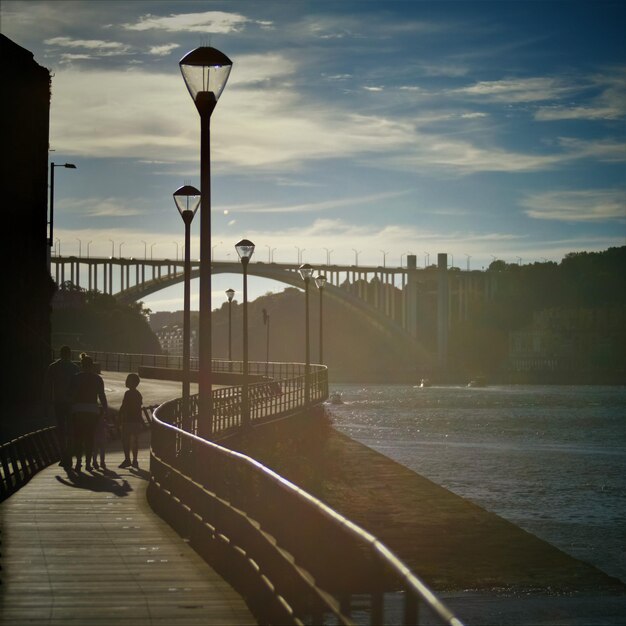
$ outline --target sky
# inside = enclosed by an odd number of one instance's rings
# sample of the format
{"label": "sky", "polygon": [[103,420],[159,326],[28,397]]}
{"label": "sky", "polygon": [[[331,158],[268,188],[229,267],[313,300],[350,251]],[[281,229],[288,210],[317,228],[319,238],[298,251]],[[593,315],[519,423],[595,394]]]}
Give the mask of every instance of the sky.
{"label": "sky", "polygon": [[[567,252],[600,250],[626,244],[626,42],[621,29],[626,21],[625,2],[517,1],[302,1],[156,2],[3,0],[0,6],[1,32],[33,53],[36,61],[52,71],[50,158],[56,163],[74,162],[78,168],[55,170],[55,232],[62,254],[114,255],[167,258],[182,254],[183,225],[171,196],[185,182],[199,187],[200,121],[177,64],[190,49],[209,44],[230,56],[234,67],[212,117],[212,236],[216,259],[235,260],[234,244],[243,237],[256,243],[255,260],[285,262],[331,263],[398,266],[410,252],[417,255],[418,267],[445,251],[455,266],[480,270],[496,258],[511,262],[559,261]],[[182,309],[181,286],[155,293],[144,301],[153,311]],[[213,280],[214,306],[219,306],[229,285],[239,291],[240,277],[219,275]],[[251,278],[250,297],[285,286]],[[199,217],[193,224],[192,256],[197,257]],[[197,285],[193,285],[192,308],[197,302]]]}

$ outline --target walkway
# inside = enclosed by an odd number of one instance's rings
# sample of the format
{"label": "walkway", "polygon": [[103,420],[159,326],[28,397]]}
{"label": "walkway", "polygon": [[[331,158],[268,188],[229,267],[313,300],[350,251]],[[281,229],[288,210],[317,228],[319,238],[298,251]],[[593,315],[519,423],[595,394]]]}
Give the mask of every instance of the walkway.
{"label": "walkway", "polygon": [[239,595],[204,562],[169,526],[153,513],[146,501],[149,453],[145,447],[140,454],[140,470],[117,469],[123,457],[120,451],[107,453],[108,471],[70,474],[55,465],[44,470],[0,506],[2,522],[2,564],[0,592],[0,624],[8,624],[117,626],[227,624],[256,624]]}

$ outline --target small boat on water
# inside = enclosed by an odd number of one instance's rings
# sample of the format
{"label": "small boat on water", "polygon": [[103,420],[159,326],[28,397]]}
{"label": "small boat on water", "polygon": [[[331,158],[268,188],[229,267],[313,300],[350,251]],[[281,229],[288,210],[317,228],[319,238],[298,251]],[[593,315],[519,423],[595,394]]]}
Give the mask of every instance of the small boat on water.
{"label": "small boat on water", "polygon": [[486,378],[483,376],[478,376],[472,379],[471,379],[467,386],[470,387],[478,388],[482,388],[487,386]]}
{"label": "small boat on water", "polygon": [[432,385],[430,379],[426,378],[422,378],[419,387],[422,388],[431,387]]}
{"label": "small boat on water", "polygon": [[329,394],[329,402],[332,404],[341,404],[343,403],[342,394],[339,392],[335,391]]}

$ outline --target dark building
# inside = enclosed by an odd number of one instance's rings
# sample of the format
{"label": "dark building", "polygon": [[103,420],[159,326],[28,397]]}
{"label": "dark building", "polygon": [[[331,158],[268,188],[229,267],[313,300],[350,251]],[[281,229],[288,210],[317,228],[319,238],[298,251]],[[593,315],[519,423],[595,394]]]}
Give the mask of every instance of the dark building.
{"label": "dark building", "polygon": [[0,34],[0,64],[3,83],[3,96],[1,100],[1,127],[2,155],[1,180],[3,215],[2,249],[4,258],[2,312],[3,346],[1,433],[2,440],[28,428],[28,422],[39,414],[42,379],[50,355],[50,303],[55,287],[48,270],[47,221],[47,179],[49,142],[50,72],[35,61],[32,53]]}

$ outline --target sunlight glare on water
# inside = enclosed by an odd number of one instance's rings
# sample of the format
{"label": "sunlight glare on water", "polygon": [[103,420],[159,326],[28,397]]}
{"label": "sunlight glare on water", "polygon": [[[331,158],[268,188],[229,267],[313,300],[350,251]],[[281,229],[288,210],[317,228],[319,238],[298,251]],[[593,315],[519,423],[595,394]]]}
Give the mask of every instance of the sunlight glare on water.
{"label": "sunlight glare on water", "polygon": [[450,490],[515,523],[578,558],[594,564],[608,573],[626,581],[625,537],[626,533],[626,388],[602,386],[503,386],[476,388],[444,386],[424,388],[395,385],[336,385],[332,388],[342,392],[344,404],[330,406],[336,428]]}

